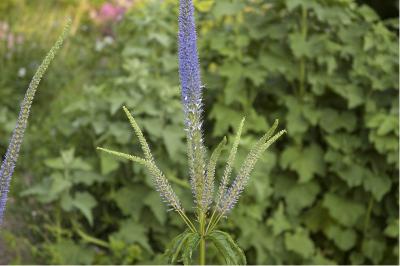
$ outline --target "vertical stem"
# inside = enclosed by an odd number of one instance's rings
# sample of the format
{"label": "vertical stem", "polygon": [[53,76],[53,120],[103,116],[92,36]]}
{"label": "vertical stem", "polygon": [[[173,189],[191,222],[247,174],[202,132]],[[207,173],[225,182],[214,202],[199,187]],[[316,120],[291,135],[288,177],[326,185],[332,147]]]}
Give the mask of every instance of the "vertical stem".
{"label": "vertical stem", "polygon": [[57,207],[56,210],[56,241],[58,244],[61,240],[62,235],[61,218],[61,211],[59,207]]}
{"label": "vertical stem", "polygon": [[370,199],[368,205],[367,213],[364,221],[364,230],[363,228],[364,235],[365,235],[368,229],[369,224],[371,216],[374,200],[372,195],[371,194]]}
{"label": "vertical stem", "polygon": [[201,211],[200,218],[200,234],[201,236],[199,248],[199,265],[205,265],[205,251],[206,247],[205,242],[205,214],[202,212]]}
{"label": "vertical stem", "polygon": [[203,235],[200,241],[200,252],[199,265],[205,265],[205,239]]}
{"label": "vertical stem", "polygon": [[[305,91],[305,87],[306,69],[306,64],[304,56],[300,59],[299,74],[299,93],[301,98],[304,95]],[[307,10],[303,5],[301,11],[302,12],[301,25],[301,34],[304,41],[307,39]]]}

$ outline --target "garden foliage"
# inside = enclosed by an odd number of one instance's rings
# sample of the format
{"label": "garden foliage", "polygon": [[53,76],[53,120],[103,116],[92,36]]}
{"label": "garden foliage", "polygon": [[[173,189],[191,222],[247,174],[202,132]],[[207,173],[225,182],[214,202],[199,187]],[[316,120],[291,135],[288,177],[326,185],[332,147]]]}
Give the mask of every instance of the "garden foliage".
{"label": "garden foliage", "polygon": [[[196,1],[200,59],[205,86],[205,142],[210,150],[218,145],[220,139],[228,132],[231,141],[244,113],[246,120],[237,160],[242,161],[256,139],[278,116],[288,135],[268,152],[256,167],[247,189],[227,222],[222,223],[223,231],[230,232],[243,250],[250,264],[326,263],[345,264],[395,264],[398,260],[398,79],[397,21],[383,21],[368,7],[349,0],[280,0],[276,1],[258,0],[251,1],[212,0]],[[36,120],[40,120],[40,126],[32,126],[26,137],[19,172],[14,176],[13,199],[7,213],[11,233],[3,232],[3,238],[11,245],[15,244],[19,261],[46,263],[160,263],[166,261],[162,254],[170,240],[182,231],[184,224],[174,215],[166,213],[144,167],[116,160],[109,156],[95,152],[95,146],[103,146],[128,153],[140,154],[140,147],[120,109],[123,104],[133,111],[143,130],[156,158],[166,158],[158,161],[186,209],[191,212],[191,195],[188,182],[185,146],[176,54],[177,10],[176,1],[148,1],[132,10],[115,28],[115,41],[97,50],[92,36],[79,31],[74,37],[66,60],[57,60],[42,91],[50,90],[37,99],[46,108],[33,107]],[[2,80],[0,91],[0,145],[4,153],[11,130],[17,108],[11,106],[3,95],[13,95],[13,87]],[[209,253],[214,263],[223,263],[216,249],[210,245]],[[11,224],[16,220],[26,221],[21,230],[13,230]],[[224,170],[217,167],[217,176],[222,176]],[[56,77],[61,79],[53,93]],[[71,53],[76,49],[80,56]]]}

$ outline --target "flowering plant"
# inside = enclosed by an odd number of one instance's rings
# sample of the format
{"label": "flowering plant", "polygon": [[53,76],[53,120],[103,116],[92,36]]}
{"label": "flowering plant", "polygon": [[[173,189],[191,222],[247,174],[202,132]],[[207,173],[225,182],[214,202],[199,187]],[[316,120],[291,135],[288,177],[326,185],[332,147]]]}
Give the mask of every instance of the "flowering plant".
{"label": "flowering plant", "polygon": [[57,52],[61,47],[68,32],[72,21],[68,19],[67,23],[61,35],[57,40],[44,59],[34,75],[29,85],[24,98],[21,104],[20,112],[6,153],[0,168],[0,226],[2,223],[7,201],[10,184],[16,163],[18,158],[29,116],[33,100],[40,82],[51,62],[54,58]]}
{"label": "flowering plant", "polygon": [[144,154],[144,158],[102,148],[97,148],[107,153],[142,164],[148,169],[153,178],[154,185],[164,202],[181,217],[188,229],[173,240],[166,252],[169,262],[173,264],[180,260],[187,264],[191,264],[193,252],[199,247],[199,264],[204,265],[206,261],[206,241],[211,241],[223,256],[227,264],[246,264],[246,259],[244,254],[228,233],[216,229],[220,220],[228,215],[237,202],[244,188],[257,161],[266,149],[285,133],[284,129],[275,134],[278,124],[277,119],[270,129],[259,140],[250,151],[235,178],[230,185],[229,180],[231,174],[245,119],[242,120],[237,131],[217,193],[214,190],[215,170],[218,159],[227,142],[225,137],[212,153],[208,161],[206,159],[206,149],[203,142],[202,119],[202,89],[197,48],[197,39],[195,27],[194,10],[192,0],[179,0],[179,22],[178,45],[179,72],[181,84],[181,93],[183,106],[185,127],[187,138],[187,149],[191,189],[194,199],[196,214],[196,219],[192,220],[188,217],[180,201],[166,177],[156,164],[148,144],[141,130],[132,115],[126,107],[123,108],[135,133],[139,140]]}

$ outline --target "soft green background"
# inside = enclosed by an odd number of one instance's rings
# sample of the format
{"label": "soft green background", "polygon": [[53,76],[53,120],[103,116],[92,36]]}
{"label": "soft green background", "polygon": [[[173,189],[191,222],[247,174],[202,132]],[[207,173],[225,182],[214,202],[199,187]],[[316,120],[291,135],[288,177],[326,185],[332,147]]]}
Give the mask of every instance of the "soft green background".
{"label": "soft green background", "polygon": [[[377,1],[332,0],[247,0],[196,0],[196,13],[204,90],[206,144],[211,150],[225,134],[230,140],[242,117],[246,115],[247,121],[236,165],[276,117],[289,132],[269,150],[258,164],[238,206],[221,227],[230,232],[244,250],[250,264],[398,264],[399,193],[398,170],[398,30],[396,1],[378,1],[380,16],[366,4]],[[18,113],[19,105],[34,70],[60,32],[65,14],[73,15],[74,21],[71,37],[50,68],[39,89],[15,174],[5,224],[0,233],[0,263],[45,264],[131,264],[164,263],[162,253],[170,240],[185,228],[174,212],[166,212],[143,167],[96,152],[96,145],[140,155],[139,145],[121,109],[124,104],[132,111],[150,143],[157,161],[190,212],[192,197],[189,189],[176,54],[177,1],[138,0],[120,22],[98,25],[90,19],[87,12],[105,1],[55,1],[1,0],[0,5],[0,20],[9,22],[11,32],[24,37],[22,43],[7,48],[7,40],[0,39],[0,154],[4,154]],[[224,263],[210,246],[207,253],[209,263]],[[113,36],[105,39],[105,32]],[[220,162],[218,174],[224,166]]]}

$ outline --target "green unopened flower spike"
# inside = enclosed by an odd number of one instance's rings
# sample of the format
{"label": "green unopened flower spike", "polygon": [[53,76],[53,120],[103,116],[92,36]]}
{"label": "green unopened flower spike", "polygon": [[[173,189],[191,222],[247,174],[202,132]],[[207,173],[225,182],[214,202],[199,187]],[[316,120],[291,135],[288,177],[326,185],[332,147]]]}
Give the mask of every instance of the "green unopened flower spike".
{"label": "green unopened flower spike", "polygon": [[2,223],[6,206],[9,189],[12,176],[19,154],[25,130],[26,129],[32,103],[39,84],[42,78],[57,52],[61,47],[69,31],[71,23],[71,19],[68,19],[63,31],[61,35],[46,56],[34,75],[29,85],[24,98],[22,102],[20,111],[10,142],[0,169],[0,224]]}

